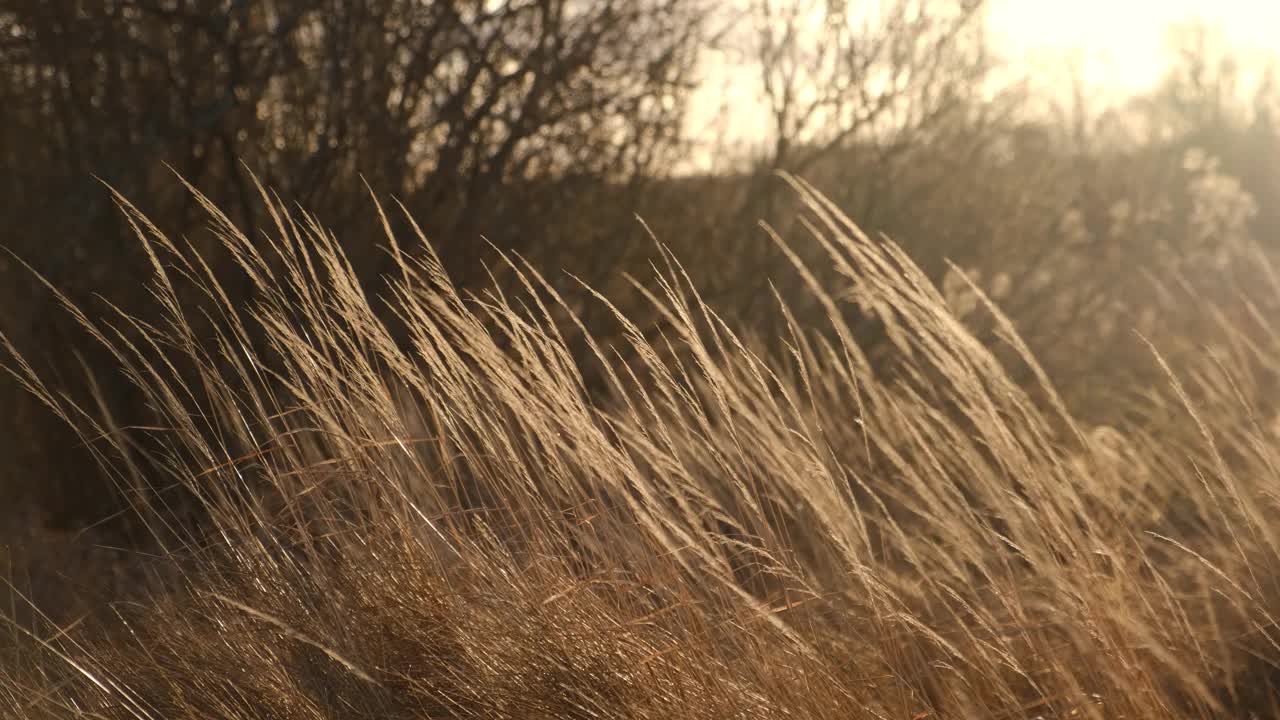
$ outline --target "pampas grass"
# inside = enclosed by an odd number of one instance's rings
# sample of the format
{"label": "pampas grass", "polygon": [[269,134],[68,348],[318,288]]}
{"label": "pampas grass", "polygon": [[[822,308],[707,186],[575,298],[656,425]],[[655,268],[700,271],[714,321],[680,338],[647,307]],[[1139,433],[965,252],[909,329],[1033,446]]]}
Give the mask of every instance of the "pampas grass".
{"label": "pampas grass", "polygon": [[[1032,387],[1015,383],[991,349],[978,344],[915,265],[892,243],[869,238],[811,187],[791,179],[805,209],[803,242],[821,245],[843,283],[820,285],[785,240],[766,228],[826,315],[825,326],[802,326],[779,299],[774,308],[788,332],[767,342],[719,317],[668,252],[652,278],[637,284],[662,322],[651,328],[616,312],[616,334],[593,337],[550,283],[517,256],[500,258],[521,292],[459,293],[422,235],[397,237],[378,208],[395,271],[381,297],[366,296],[337,242],[314,220],[261,191],[274,225],[266,238],[248,238],[200,194],[217,235],[255,291],[252,304],[234,304],[202,257],[157,229],[123,197],[116,198],[152,262],[151,290],[166,320],[152,325],[124,313],[99,321],[67,305],[146,397],[155,420],[145,427],[117,427],[107,407],[73,405],[9,347],[8,370],[80,433],[131,501],[169,567],[153,590],[73,627],[11,622],[12,661],[0,677],[0,705],[9,717],[241,718],[1185,718],[1280,717],[1280,583],[1280,450],[1256,390],[1275,360],[1263,342],[1192,369],[1149,391],[1151,409],[1177,422],[1096,429],[1079,423],[998,310],[973,288]],[[847,320],[852,308],[882,325],[890,351],[871,361]]]}

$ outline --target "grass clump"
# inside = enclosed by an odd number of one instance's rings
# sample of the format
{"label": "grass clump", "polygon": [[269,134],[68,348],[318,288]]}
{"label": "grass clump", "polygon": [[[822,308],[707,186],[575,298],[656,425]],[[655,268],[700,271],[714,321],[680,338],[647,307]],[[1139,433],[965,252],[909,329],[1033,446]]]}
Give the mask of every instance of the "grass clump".
{"label": "grass clump", "polygon": [[[618,312],[612,338],[591,336],[556,289],[516,256],[502,258],[521,293],[459,293],[420,232],[410,247],[383,222],[396,270],[382,299],[366,296],[336,241],[312,219],[261,193],[275,223],[267,239],[248,238],[207,201],[214,229],[256,292],[252,306],[235,306],[199,255],[168,238],[123,198],[117,198],[153,263],[152,292],[167,321],[151,325],[125,314],[99,322],[71,308],[145,396],[155,419],[145,427],[117,427],[108,409],[74,406],[11,351],[10,371],[80,432],[132,502],[168,567],[156,590],[68,628],[37,620],[11,624],[11,665],[0,680],[0,705],[13,717],[569,718],[1197,718],[1280,717],[1274,697],[1280,677],[1277,445],[1259,393],[1275,362],[1261,340],[1150,390],[1148,412],[1177,421],[1097,429],[1079,424],[997,309],[986,303],[1006,345],[1000,359],[970,334],[915,265],[890,242],[873,240],[804,183],[792,181],[806,209],[805,228],[843,278],[841,287],[821,286],[780,236],[773,236],[826,314],[825,327],[804,326],[779,302],[784,336],[768,343],[724,321],[703,301],[673,257],[644,285],[658,323],[642,325]],[[851,310],[874,321],[885,340],[873,359],[850,324]],[[1032,385],[1011,380],[1010,361]]]}

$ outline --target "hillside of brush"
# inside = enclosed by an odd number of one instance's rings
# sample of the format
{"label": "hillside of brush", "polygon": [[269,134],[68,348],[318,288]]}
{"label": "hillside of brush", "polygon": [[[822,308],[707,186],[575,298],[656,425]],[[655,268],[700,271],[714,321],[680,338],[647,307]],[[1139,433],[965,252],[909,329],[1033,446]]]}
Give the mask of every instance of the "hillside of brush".
{"label": "hillside of brush", "polygon": [[[91,554],[83,575],[115,572],[107,601],[46,612],[27,584],[11,580],[1,637],[0,707],[7,718],[1280,718],[1280,445],[1272,393],[1280,349],[1267,320],[1278,286],[1242,284],[1230,304],[1205,302],[1197,309],[1209,329],[1183,346],[1144,345],[1160,375],[1133,389],[1113,425],[1082,421],[980,284],[961,273],[946,295],[891,240],[870,237],[807,184],[792,179],[799,221],[784,235],[763,225],[808,309],[801,321],[790,300],[776,292],[762,304],[759,325],[727,320],[705,301],[676,257],[655,241],[661,260],[631,291],[647,300],[646,320],[634,319],[589,286],[547,280],[553,270],[502,254],[488,291],[458,291],[425,238],[402,212],[376,207],[393,270],[375,295],[358,281],[338,241],[306,214],[258,189],[272,225],[260,237],[246,234],[195,190],[221,246],[202,254],[149,222],[124,196],[115,197],[151,265],[148,285],[160,322],[124,312],[97,318],[66,302],[69,311],[146,399],[147,424],[119,425],[108,402],[76,401],[6,342],[6,369],[75,432],[130,503],[130,520],[144,537],[125,577]],[[580,307],[611,312],[612,330],[589,330]],[[231,302],[226,283],[248,283],[251,302]],[[225,253],[235,272],[212,272],[207,252]],[[1248,266],[1264,281],[1271,276],[1261,253]]]}

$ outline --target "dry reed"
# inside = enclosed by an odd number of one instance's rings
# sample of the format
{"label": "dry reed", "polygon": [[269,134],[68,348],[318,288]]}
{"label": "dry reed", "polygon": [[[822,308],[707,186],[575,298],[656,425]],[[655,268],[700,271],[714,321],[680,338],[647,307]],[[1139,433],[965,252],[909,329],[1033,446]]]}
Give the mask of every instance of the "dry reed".
{"label": "dry reed", "polygon": [[[199,254],[167,237],[122,197],[116,198],[151,258],[153,294],[167,322],[149,325],[124,313],[101,322],[68,305],[145,396],[156,420],[146,428],[115,426],[107,409],[74,406],[10,349],[9,370],[83,435],[177,568],[163,589],[66,632],[47,623],[11,625],[20,661],[0,673],[0,707],[11,717],[426,718],[1191,718],[1280,717],[1274,695],[1280,682],[1279,447],[1251,392],[1250,379],[1273,367],[1266,351],[1208,363],[1151,395],[1182,430],[1081,427],[1005,321],[1002,335],[1037,383],[1025,388],[948,311],[938,292],[894,244],[869,238],[803,181],[791,180],[806,209],[807,241],[821,244],[845,285],[821,287],[780,237],[773,235],[827,313],[826,327],[803,327],[778,303],[788,333],[770,346],[709,309],[672,256],[643,289],[663,323],[655,333],[619,313],[611,342],[590,336],[549,282],[515,256],[502,259],[522,289],[518,296],[456,291],[420,231],[412,248],[399,242],[379,209],[396,272],[383,299],[370,300],[333,239],[310,217],[261,192],[275,225],[268,240],[247,237],[200,194],[218,235],[256,291],[251,306],[235,305]],[[893,353],[872,362],[846,321],[851,307],[881,323]],[[154,491],[155,476],[180,485],[185,501]]]}

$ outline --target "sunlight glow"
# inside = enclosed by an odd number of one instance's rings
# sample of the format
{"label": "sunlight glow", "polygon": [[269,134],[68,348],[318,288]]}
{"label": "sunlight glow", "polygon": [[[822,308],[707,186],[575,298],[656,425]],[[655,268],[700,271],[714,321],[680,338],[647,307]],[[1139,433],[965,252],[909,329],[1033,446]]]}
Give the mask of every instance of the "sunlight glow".
{"label": "sunlight glow", "polygon": [[1051,74],[1065,70],[1065,63],[1079,63],[1086,85],[1111,92],[1130,93],[1148,89],[1158,82],[1167,64],[1167,43],[1170,30],[1177,25],[1199,22],[1206,24],[1246,58],[1271,53],[1277,49],[1275,29],[1280,27],[1280,3],[1255,0],[1075,0],[1069,3],[1050,0],[989,0],[989,25],[994,41],[1014,63],[1026,63],[1028,68],[1041,68]]}
{"label": "sunlight glow", "polygon": [[[1078,80],[1089,97],[1103,104],[1152,89],[1161,79],[1171,60],[1170,45],[1178,29],[1200,24],[1208,30],[1211,41],[1226,45],[1245,67],[1240,79],[1248,83],[1277,56],[1280,46],[1273,31],[1280,26],[1280,0],[991,0],[987,0],[987,26],[993,50],[1004,60],[1011,76],[1028,79],[1032,88],[1048,97],[1058,97]],[[694,137],[715,138],[715,148],[703,146],[685,163],[691,168],[709,168],[725,157],[729,147],[749,154],[769,136],[769,116],[761,100],[759,70],[750,61],[750,51],[713,53],[704,58],[701,72],[702,86],[691,104],[690,127]],[[725,0],[726,6],[745,11],[751,0]]]}

